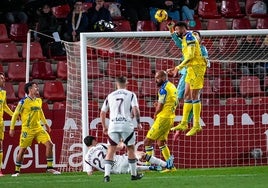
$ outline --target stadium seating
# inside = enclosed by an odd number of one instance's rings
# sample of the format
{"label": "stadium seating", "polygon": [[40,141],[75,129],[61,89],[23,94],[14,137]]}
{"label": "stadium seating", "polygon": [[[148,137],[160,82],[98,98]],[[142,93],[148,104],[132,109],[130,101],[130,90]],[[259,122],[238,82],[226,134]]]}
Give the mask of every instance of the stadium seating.
{"label": "stadium seating", "polygon": [[157,98],[158,92],[158,85],[157,87],[156,83],[154,79],[149,80],[147,79],[143,79],[141,82],[141,88],[140,92],[141,91],[140,95],[144,97],[148,97]]}
{"label": "stadium seating", "polygon": [[48,80],[55,79],[56,77],[53,72],[51,63],[49,62],[42,61],[40,62],[36,62],[32,64],[32,69],[31,74],[33,79],[37,79]]}
{"label": "stadium seating", "polygon": [[122,75],[128,77],[130,76],[130,72],[129,74],[127,65],[126,60],[117,58],[118,59],[110,59],[107,64],[107,72],[106,70],[107,75],[111,77],[115,77],[122,76]]}
{"label": "stadium seating", "polygon": [[170,40],[170,43],[169,43],[167,51],[170,57],[181,57],[182,55],[181,51],[175,44],[173,40]]}
{"label": "stadium seating", "polygon": [[95,60],[89,60],[87,63],[88,77],[89,79],[100,78],[104,76],[100,71],[99,63]]}
{"label": "stadium seating", "polygon": [[217,5],[215,0],[200,0],[198,6],[198,15],[203,18],[205,19],[220,18],[221,16],[218,12],[218,10]]}
{"label": "stadium seating", "polygon": [[226,103],[224,104],[229,105],[246,105],[246,101],[245,98],[241,97],[231,97],[226,99]]}
{"label": "stadium seating", "polygon": [[246,0],[245,6],[245,10],[247,15],[254,18],[258,18],[267,17],[267,14],[256,14],[252,13],[252,8],[256,1],[257,0]]}
{"label": "stadium seating", "polygon": [[228,58],[231,59],[236,55],[238,48],[238,42],[236,38],[234,37],[222,37],[221,39],[220,37],[219,44],[219,54],[222,55],[224,54],[226,59],[226,57],[230,57]]}
{"label": "stadium seating", "polygon": [[257,21],[256,28],[259,29],[268,29],[268,17],[264,17],[266,18],[258,18]]}
{"label": "stadium seating", "polygon": [[209,107],[214,106],[219,106],[220,104],[220,99],[218,98],[202,98],[201,101],[202,106],[211,106]]}
{"label": "stadium seating", "polygon": [[[194,20],[196,24],[194,27],[189,26],[189,31],[190,30],[202,30],[202,25],[201,21],[197,15],[195,15],[194,18]],[[189,21],[187,21],[188,25],[189,25]]]}
{"label": "stadium seating", "polygon": [[49,110],[49,104],[46,102],[42,102],[42,110]]}
{"label": "stadium seating", "polygon": [[212,87],[212,86],[209,79],[205,78],[204,80],[204,84],[201,94],[203,99],[204,98],[212,98],[214,97],[214,93]]}
{"label": "stadium seating", "polygon": [[92,93],[94,98],[99,99],[105,99],[109,93],[110,93],[115,90],[115,87],[113,83],[109,80],[96,80],[93,82],[92,89]]}
{"label": "stadium seating", "polygon": [[131,70],[132,76],[134,76],[136,78],[149,78],[153,76],[152,71],[151,65],[149,61],[139,60],[133,60],[131,63]]}
{"label": "stadium seating", "polygon": [[227,24],[224,18],[219,18],[215,19],[208,19],[207,26],[207,30],[226,30],[228,29]]}
{"label": "stadium seating", "polygon": [[142,50],[140,42],[136,39],[129,38],[127,39],[123,39],[120,47],[121,50],[127,53],[126,56],[128,58],[138,58],[140,57],[133,54],[138,54],[142,53]]}
{"label": "stadium seating", "polygon": [[[41,46],[39,42],[31,42],[30,45],[30,60],[45,60],[46,58],[43,54]],[[22,46],[22,58],[25,59],[26,59],[27,51],[27,43],[23,43]]]}
{"label": "stadium seating", "polygon": [[233,19],[232,24],[232,29],[251,29],[251,25],[250,20],[246,17],[242,17],[244,18],[237,18]]}
{"label": "stadium seating", "polygon": [[12,40],[8,38],[8,36],[6,26],[5,24],[0,24],[0,43],[6,43],[11,41]]}
{"label": "stadium seating", "polygon": [[21,99],[25,97],[24,86],[25,86],[25,82],[19,82],[18,87],[18,98]]}
{"label": "stadium seating", "polygon": [[2,64],[0,64],[0,72],[3,72],[4,74],[4,69]]}
{"label": "stadium seating", "polygon": [[5,82],[5,86],[4,88],[6,91],[7,103],[9,103],[18,102],[18,98],[16,97],[15,92],[13,85],[13,83],[11,82]]}
{"label": "stadium seating", "polygon": [[266,95],[265,94],[265,92],[261,91],[260,81],[258,77],[254,76],[242,76],[240,79],[240,83],[239,88],[241,96],[244,97],[262,96]]}
{"label": "stadium seating", "polygon": [[10,37],[10,38],[12,41],[19,42],[26,42],[27,40],[27,35],[29,28],[27,24],[25,23],[13,23],[15,24],[11,24],[10,29],[10,33],[9,31]]}
{"label": "stadium seating", "polygon": [[213,81],[213,91],[215,94],[215,96],[226,98],[228,97],[232,97],[236,96],[236,93],[235,88],[232,83],[232,79],[227,77],[215,77]]}
{"label": "stadium seating", "polygon": [[113,23],[115,24],[115,28],[112,30],[117,32],[126,31],[131,31],[131,26],[129,21],[127,20],[114,20]]}
{"label": "stadium seating", "polygon": [[59,102],[54,102],[52,108],[54,110],[65,110],[66,108],[66,101],[60,101],[62,102],[57,101]]}
{"label": "stadium seating", "polygon": [[44,98],[45,99],[49,101],[62,101],[66,100],[66,97],[63,84],[61,81],[46,81],[44,84],[43,90],[43,94]]}
{"label": "stadium seating", "polygon": [[142,20],[144,21],[139,20],[137,23],[137,31],[157,31],[157,28],[155,24],[152,20]]}
{"label": "stadium seating", "polygon": [[146,40],[141,43],[143,51],[143,52],[145,55],[154,56],[169,57],[168,54],[167,49],[166,51],[166,46],[165,42],[160,40],[159,42],[158,38],[151,38],[147,40]]}
{"label": "stadium seating", "polygon": [[175,64],[174,60],[168,59],[161,59],[157,58],[155,62],[155,72],[162,70],[167,70],[168,68],[172,68],[176,65]]}
{"label": "stadium seating", "polygon": [[222,16],[224,16],[226,18],[235,18],[242,17],[245,15],[241,13],[241,9],[239,4],[239,0],[222,0],[221,5],[221,12]]}
{"label": "stadium seating", "polygon": [[[113,49],[115,46],[114,42],[111,39],[107,38],[98,38],[96,44],[97,47],[100,47],[100,49],[97,49],[97,53],[99,56],[104,58],[115,57],[115,53]],[[101,48],[104,48],[105,46],[105,50]]]}
{"label": "stadium seating", "polygon": [[21,59],[18,54],[18,51],[15,43],[0,43],[0,61],[3,62],[11,62],[20,61]]}
{"label": "stadium seating", "polygon": [[69,13],[71,10],[70,11],[70,6],[67,4],[63,4],[65,5],[61,5],[53,7],[52,8],[52,12],[55,17],[59,19],[66,18]]}
{"label": "stadium seating", "polygon": [[138,83],[137,80],[133,79],[128,79],[127,82],[128,82],[127,85],[127,89],[133,92],[137,95],[138,98],[140,94]]}
{"label": "stadium seating", "polygon": [[12,62],[8,63],[8,65],[7,76],[9,81],[25,81],[26,77],[26,63],[24,62]]}
{"label": "stadium seating", "polygon": [[252,97],[251,102],[252,105],[268,105],[268,97],[264,96],[262,97]]}
{"label": "stadium seating", "polygon": [[56,74],[58,79],[59,78],[63,80],[67,80],[67,62],[65,61],[58,61],[57,65],[57,69]]}
{"label": "stadium seating", "polygon": [[210,61],[210,68],[207,68],[205,76],[210,78],[213,77],[225,76],[225,72],[223,70],[221,66],[221,63],[216,61]]}

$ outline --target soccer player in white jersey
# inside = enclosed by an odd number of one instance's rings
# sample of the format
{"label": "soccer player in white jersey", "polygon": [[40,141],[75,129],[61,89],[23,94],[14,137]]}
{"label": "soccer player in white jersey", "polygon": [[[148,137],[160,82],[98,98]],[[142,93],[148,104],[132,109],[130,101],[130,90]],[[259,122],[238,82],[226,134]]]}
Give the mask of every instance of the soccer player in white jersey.
{"label": "soccer player in white jersey", "polygon": [[[140,113],[137,100],[136,94],[126,89],[127,81],[126,77],[122,76],[116,79],[117,90],[109,94],[105,100],[101,109],[100,117],[103,129],[104,135],[108,135],[109,145],[107,154],[105,158],[105,165],[104,182],[109,182],[111,170],[114,163],[114,155],[116,151],[117,146],[122,139],[127,148],[128,161],[130,166],[131,180],[137,180],[142,178],[143,174],[137,174],[137,162],[135,152],[135,147],[134,145],[136,140],[134,132],[134,126],[132,122],[133,114],[136,119],[138,128],[139,129],[143,128],[140,123]],[[105,121],[108,110],[109,110],[109,128]]]}
{"label": "soccer player in white jersey", "polygon": [[[105,157],[107,153],[108,145],[109,144],[103,143],[98,143],[96,139],[96,137],[90,136],[85,136],[84,141],[85,145],[88,147],[88,151],[84,159],[87,174],[92,175],[94,169],[103,172],[105,172],[105,167],[104,169],[105,161]],[[147,160],[152,164],[156,164],[153,166],[147,166],[137,165],[137,171],[142,171],[149,170],[160,171],[168,166],[167,162],[153,156],[150,157],[143,152],[136,152],[136,156],[138,160],[142,159]],[[130,173],[129,163],[128,162],[128,158],[126,154],[122,154],[124,155],[114,155],[114,163],[111,169],[111,174],[123,174]],[[117,146],[116,150],[119,151],[123,149],[124,148],[124,144],[122,142]]]}

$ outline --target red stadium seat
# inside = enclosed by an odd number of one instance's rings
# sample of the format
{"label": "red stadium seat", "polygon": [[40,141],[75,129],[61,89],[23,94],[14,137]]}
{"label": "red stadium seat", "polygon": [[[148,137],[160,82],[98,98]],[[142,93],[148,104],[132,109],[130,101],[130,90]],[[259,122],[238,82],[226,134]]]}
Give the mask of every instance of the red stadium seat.
{"label": "red stadium seat", "polygon": [[168,47],[167,51],[170,57],[174,57],[179,58],[182,56],[181,49],[180,49],[175,45],[174,41],[171,40],[168,46]]}
{"label": "red stadium seat", "polygon": [[232,24],[232,29],[251,29],[251,24],[248,18],[246,17],[242,18],[237,18],[233,19]]}
{"label": "red stadium seat", "polygon": [[46,102],[42,102],[42,110],[49,110],[49,104]]}
{"label": "red stadium seat", "polygon": [[146,20],[142,21],[138,21],[137,24],[137,31],[157,31],[157,28],[155,24],[152,20]]}
{"label": "red stadium seat", "polygon": [[32,69],[31,74],[33,79],[42,79],[46,80],[55,79],[56,77],[53,72],[51,63],[49,62],[45,62],[41,61],[43,62],[36,62],[32,64]]}
{"label": "red stadium seat", "polygon": [[43,92],[44,99],[48,100],[49,101],[62,101],[66,100],[66,97],[63,84],[61,81],[48,81],[44,83]]}
{"label": "red stadium seat", "polygon": [[90,60],[87,62],[88,78],[92,79],[96,78],[100,78],[104,76],[100,71],[99,63],[95,60]]}
{"label": "red stadium seat", "polygon": [[241,97],[229,97],[231,98],[227,98],[226,101],[226,105],[246,105],[246,101],[245,98]]}
{"label": "red stadium seat", "polygon": [[65,110],[66,108],[66,101],[64,101],[58,102],[60,101],[56,102],[53,103],[53,108],[52,106],[53,110]]}
{"label": "red stadium seat", "polygon": [[217,19],[208,19],[207,26],[207,30],[226,30],[228,29],[227,24],[224,18],[221,18]]}
{"label": "red stadium seat", "polygon": [[67,80],[67,62],[65,61],[59,61],[57,64],[57,78],[59,78],[63,80]]}
{"label": "red stadium seat", "polygon": [[129,21],[127,20],[114,20],[113,23],[115,24],[115,28],[112,30],[117,32],[126,31],[131,31],[131,26]]}
{"label": "red stadium seat", "polygon": [[11,24],[10,29],[10,39],[16,42],[26,42],[27,40],[27,35],[29,28],[27,24],[25,23],[14,23],[16,24]]}
{"label": "red stadium seat", "polygon": [[[31,42],[30,45],[30,60],[44,60],[47,58],[43,56],[43,54],[41,46],[39,42]],[[22,46],[22,58],[25,59],[26,59],[27,51],[27,43],[23,43]]]}
{"label": "red stadium seat", "polygon": [[252,97],[251,102],[252,105],[268,105],[268,97],[262,96],[264,97]]}
{"label": "red stadium seat", "polygon": [[221,65],[221,63],[219,62],[214,61],[210,61],[210,68],[207,68],[206,72],[206,76],[210,78],[211,77],[215,77],[224,76],[225,74],[225,73],[222,68]]}
{"label": "red stadium seat", "polygon": [[93,97],[97,99],[105,99],[109,93],[110,93],[115,90],[115,86],[114,85],[111,81],[107,80],[95,80],[93,83],[93,90],[92,88]]}
{"label": "red stadium seat", "polygon": [[137,96],[138,97],[140,93],[138,84],[137,80],[132,79],[128,79],[127,82],[128,82],[127,85],[127,89],[135,93]]}
{"label": "red stadium seat", "polygon": [[158,93],[158,89],[159,89],[154,79],[148,80],[144,80],[146,79],[142,80],[141,85],[141,96],[146,97],[150,97],[157,98]]}
{"label": "red stadium seat", "polygon": [[203,88],[201,92],[202,98],[212,98],[214,97],[214,93],[212,87],[212,86],[209,79],[205,78],[204,80],[204,84]]}
{"label": "red stadium seat", "polygon": [[[104,58],[115,57],[116,54],[115,53],[113,49],[114,47],[115,49],[115,45],[113,41],[114,40],[112,40],[108,38],[98,38],[96,44],[97,49],[97,53],[99,56]],[[104,47],[105,49],[105,50],[103,49]],[[99,50],[98,48],[99,46]]]}
{"label": "red stadium seat", "polygon": [[217,5],[215,0],[201,0],[199,1],[198,10],[198,15],[203,18],[208,19],[216,18],[220,18],[221,16],[218,12],[218,10]]}
{"label": "red stadium seat", "polygon": [[25,82],[19,82],[18,89],[18,95],[19,99],[21,99],[25,97],[24,86],[25,86]]}
{"label": "red stadium seat", "polygon": [[156,59],[155,66],[155,72],[162,70],[167,70],[168,68],[172,68],[176,65],[175,64],[174,60],[170,59]]}
{"label": "red stadium seat", "polygon": [[239,91],[240,89],[240,94],[244,97],[262,96],[266,95],[265,94],[262,90],[261,92],[261,87],[259,78],[255,76],[242,76],[240,80]]}
{"label": "red stadium seat", "polygon": [[65,5],[61,5],[53,7],[52,6],[52,11],[53,15],[57,18],[66,18],[70,11],[70,6],[67,4],[63,4]]}
{"label": "red stadium seat", "polygon": [[220,37],[219,46],[219,52],[220,54],[224,54],[226,59],[227,56],[228,57],[231,59],[234,55],[236,55],[238,48],[238,42],[236,38],[234,37],[222,37],[221,39]]}
{"label": "red stadium seat", "polygon": [[220,99],[218,98],[202,98],[201,101],[202,106],[211,106],[209,107],[214,106],[219,106],[220,104]]}
{"label": "red stadium seat", "polygon": [[12,40],[8,38],[8,36],[6,26],[5,24],[0,24],[0,43],[6,43],[11,41]]}
{"label": "red stadium seat", "polygon": [[267,14],[256,14],[252,13],[252,8],[256,1],[257,0],[246,0],[245,8],[246,12],[247,15],[255,18],[267,17]]}
{"label": "red stadium seat", "polygon": [[221,5],[221,12],[222,16],[226,17],[227,18],[235,18],[242,17],[245,15],[241,13],[241,9],[239,4],[239,0],[222,0]]}
{"label": "red stadium seat", "polygon": [[89,2],[83,2],[83,10],[85,11],[89,11],[87,10],[93,6],[93,3]]}
{"label": "red stadium seat", "polygon": [[24,62],[10,62],[9,64],[8,62],[8,67],[7,76],[10,81],[25,81],[26,77],[26,63]]}
{"label": "red stadium seat", "polygon": [[268,17],[264,17],[266,18],[259,18],[257,19],[257,23],[256,28],[259,29],[268,29]]}
{"label": "red stadium seat", "polygon": [[15,43],[0,43],[0,61],[5,62],[20,61],[21,59],[18,54],[18,51]]}
{"label": "red stadium seat", "polygon": [[108,76],[113,77],[124,76],[129,77],[130,75],[129,71],[128,73],[128,69],[127,65],[126,60],[122,59],[110,59],[108,62],[107,67],[107,71],[106,71]]}
{"label": "red stadium seat", "polygon": [[153,76],[152,71],[151,65],[149,61],[137,60],[133,60],[131,64],[131,70],[132,76],[134,76],[136,78],[149,78]]}
{"label": "red stadium seat", "polygon": [[14,88],[12,83],[10,82],[5,82],[5,86],[4,89],[6,90],[6,94],[7,102],[8,103],[18,102],[18,98],[16,97]]}
{"label": "red stadium seat", "polygon": [[143,55],[144,54],[150,56],[154,56],[169,57],[166,48],[167,48],[166,45],[165,41],[161,40],[158,39],[160,38],[151,38],[142,42]]}
{"label": "red stadium seat", "polygon": [[121,50],[126,53],[127,53],[126,56],[128,58],[136,58],[140,57],[134,54],[138,54],[142,53],[142,50],[140,42],[136,39],[128,38],[130,39],[123,39],[122,43],[121,44]]}
{"label": "red stadium seat", "polygon": [[230,78],[220,77],[216,77],[218,78],[214,78],[213,83],[213,92],[214,92],[216,96],[221,97],[227,98],[228,97],[234,97],[236,94],[235,89],[232,83],[232,79]]}

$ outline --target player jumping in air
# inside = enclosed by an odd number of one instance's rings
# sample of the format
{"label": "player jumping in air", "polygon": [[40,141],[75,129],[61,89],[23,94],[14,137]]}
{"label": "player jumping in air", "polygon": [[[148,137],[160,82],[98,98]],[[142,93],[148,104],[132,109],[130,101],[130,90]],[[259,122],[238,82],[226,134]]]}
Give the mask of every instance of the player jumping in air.
{"label": "player jumping in air", "polygon": [[172,128],[171,130],[175,130],[186,131],[188,128],[188,120],[191,110],[193,110],[193,126],[191,130],[186,133],[186,136],[193,136],[198,132],[202,130],[201,126],[199,122],[201,110],[200,91],[203,87],[204,80],[204,76],[206,71],[207,63],[206,59],[202,55],[200,45],[195,35],[191,32],[187,31],[187,24],[183,22],[179,22],[177,25],[179,28],[179,36],[182,36],[182,48],[183,60],[179,65],[172,69],[169,69],[169,73],[171,73],[175,76],[179,70],[181,70],[185,67],[187,67],[187,74],[185,80],[186,83],[189,84],[190,92],[189,96],[185,96],[183,108],[183,114],[182,121],[177,126]]}
{"label": "player jumping in air", "polygon": [[[181,69],[183,70],[179,70],[179,74],[181,75],[177,88],[178,92],[178,98],[181,103],[185,98],[190,98],[190,88],[189,84],[185,83],[185,79],[187,74],[187,66],[186,66]],[[173,22],[171,22],[166,26],[168,27],[171,34],[171,36],[174,42],[179,49],[182,49],[182,39],[179,33],[179,26]],[[206,59],[208,69],[210,66],[210,64],[208,58],[208,52],[205,46],[203,45],[201,45],[201,36],[200,32],[196,31],[192,31],[193,34],[197,39],[200,45],[201,51],[202,56]],[[189,122],[191,121],[193,114],[193,110],[191,110],[189,114],[188,121]],[[173,138],[174,142],[178,137],[179,135],[179,131],[177,131]],[[167,72],[170,72],[174,69],[172,68],[173,69],[168,69]],[[183,56],[182,59],[183,61]]]}

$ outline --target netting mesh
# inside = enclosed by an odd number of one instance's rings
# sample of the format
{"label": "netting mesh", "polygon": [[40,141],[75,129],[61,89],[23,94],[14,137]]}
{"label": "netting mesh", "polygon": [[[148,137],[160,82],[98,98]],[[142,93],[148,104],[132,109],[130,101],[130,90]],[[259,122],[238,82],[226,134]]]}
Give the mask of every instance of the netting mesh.
{"label": "netting mesh", "polygon": [[[267,164],[266,145],[266,138],[264,133],[267,128],[268,118],[266,112],[268,105],[264,98],[266,94],[264,79],[253,74],[249,75],[243,75],[238,67],[246,63],[251,65],[267,62],[268,50],[267,36],[262,34],[216,35],[208,35],[204,34],[202,43],[208,50],[211,68],[207,70],[204,87],[202,93],[202,108],[201,123],[204,130],[196,136],[188,137],[182,131],[176,141],[171,140],[175,133],[170,133],[168,144],[175,157],[175,163],[177,167],[182,168],[211,167]],[[97,136],[99,142],[107,142],[107,138],[102,133],[102,129],[98,119],[101,105],[107,94],[115,90],[114,78],[121,75],[127,76],[129,81],[128,88],[137,94],[140,107],[144,131],[137,132],[137,150],[144,150],[142,142],[153,121],[154,108],[153,104],[157,97],[158,88],[155,83],[154,75],[157,70],[164,70],[178,64],[181,56],[181,51],[175,45],[168,32],[160,36],[142,37],[130,34],[125,37],[113,32],[110,37],[92,36],[87,37],[87,64],[87,70],[88,82],[88,101],[81,101],[81,82],[80,43],[70,43],[66,44],[68,67],[67,96],[66,123],[75,123],[76,129],[65,130],[61,158],[61,163],[68,163],[68,156],[77,152],[81,152],[81,155],[77,155],[77,167],[70,166],[61,170],[72,171],[79,171],[82,167],[82,149],[69,151],[70,145],[77,143],[82,143],[82,120],[81,102],[88,102],[89,134]],[[181,120],[183,104],[179,104],[177,111],[176,124]],[[169,77],[170,81],[177,85],[179,77]],[[155,146],[157,156],[161,157],[159,149]]]}

